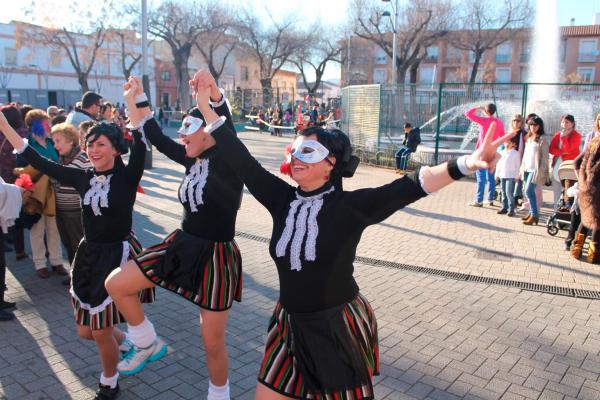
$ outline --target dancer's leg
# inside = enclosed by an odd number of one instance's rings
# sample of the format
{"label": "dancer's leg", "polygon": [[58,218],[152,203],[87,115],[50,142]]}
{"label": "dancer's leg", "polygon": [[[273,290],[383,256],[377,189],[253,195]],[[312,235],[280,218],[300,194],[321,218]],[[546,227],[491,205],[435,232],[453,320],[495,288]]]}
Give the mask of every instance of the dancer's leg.
{"label": "dancer's leg", "polygon": [[117,364],[120,356],[118,348],[118,344],[114,336],[113,327],[109,327],[99,330],[92,330],[92,336],[97,345],[102,366],[103,375],[106,377],[114,377],[117,373]]}
{"label": "dancer's leg", "polygon": [[138,325],[142,323],[145,317],[142,305],[139,298],[139,291],[156,286],[149,280],[144,275],[139,269],[135,262],[130,260],[124,265],[112,271],[106,280],[105,287],[121,313],[125,318],[129,325]]}
{"label": "dancer's leg", "polygon": [[225,341],[225,330],[228,318],[229,310],[218,312],[200,309],[200,320],[201,334],[203,341],[206,354],[206,360],[210,381],[217,386],[222,386],[227,383],[228,375],[228,356]]}

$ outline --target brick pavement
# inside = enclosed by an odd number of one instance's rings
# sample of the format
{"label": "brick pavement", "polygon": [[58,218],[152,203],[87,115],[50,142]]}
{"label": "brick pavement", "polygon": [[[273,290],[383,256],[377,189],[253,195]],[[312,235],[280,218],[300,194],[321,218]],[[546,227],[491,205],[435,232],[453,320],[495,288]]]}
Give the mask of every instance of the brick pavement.
{"label": "brick pavement", "polygon": [[[596,399],[600,398],[600,333],[600,302],[442,278],[430,275],[357,263],[355,274],[361,289],[376,310],[380,328],[382,375],[375,379],[377,398],[394,399],[430,398],[435,399],[470,398],[495,399]],[[550,238],[542,227],[524,227],[518,219],[498,216],[490,210],[465,207],[474,190],[474,182],[460,182],[400,212],[365,233],[357,254],[363,256],[453,271],[596,290],[600,284],[596,270],[590,265],[572,260],[561,250],[562,237]],[[31,262],[16,263],[9,253],[8,300],[18,301],[17,321],[0,324],[0,399],[91,399],[100,372],[94,344],[79,340],[74,331],[67,291],[56,277],[43,281],[35,277]],[[230,353],[232,392],[235,399],[251,399],[263,348],[265,330],[278,290],[277,274],[264,242],[250,239],[248,234],[264,237],[270,236],[270,218],[250,195],[245,195],[236,228],[245,235],[237,237],[244,259],[244,302],[235,305],[230,316],[227,339]],[[203,399],[208,380],[198,333],[198,309],[178,297],[160,290],[158,303],[146,307],[160,334],[170,343],[171,354],[134,377],[121,379],[122,399]],[[174,197],[182,171],[155,153],[155,169],[145,173],[143,186],[147,194],[139,196],[134,223],[143,245],[150,245],[178,226],[179,205]],[[247,144],[268,168],[277,169],[284,140],[256,134],[243,134]],[[361,166],[355,178],[346,182],[348,189],[382,184],[396,177],[391,171]],[[485,249],[506,253],[494,259]]]}

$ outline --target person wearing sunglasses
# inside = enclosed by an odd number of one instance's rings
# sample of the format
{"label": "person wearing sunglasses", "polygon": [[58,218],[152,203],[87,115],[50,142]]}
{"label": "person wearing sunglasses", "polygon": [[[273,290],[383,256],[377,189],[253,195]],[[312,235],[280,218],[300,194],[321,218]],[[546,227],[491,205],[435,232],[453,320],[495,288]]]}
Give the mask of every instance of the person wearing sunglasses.
{"label": "person wearing sunglasses", "polygon": [[374,399],[372,377],[380,372],[376,319],[367,299],[361,295],[353,274],[353,262],[362,233],[368,226],[381,222],[403,207],[479,169],[493,168],[498,158],[496,151],[501,142],[493,142],[495,123],[491,125],[479,149],[473,154],[433,167],[424,167],[418,172],[408,174],[384,186],[350,191],[343,190],[342,178],[353,176],[359,161],[353,154],[349,138],[342,131],[311,127],[303,130],[290,147],[288,156],[289,168],[285,168],[298,186],[291,185],[263,168],[240,141],[227,123],[211,109],[209,102],[216,85],[215,80],[207,70],[196,72],[191,84],[197,105],[207,122],[205,130],[227,154],[226,161],[239,176],[253,195],[269,212],[273,220],[273,228],[269,251],[276,265],[280,282],[280,296],[269,324],[265,354],[259,372],[256,399],[314,398]]}
{"label": "person wearing sunglasses", "polygon": [[[196,107],[183,120],[179,133],[181,144],[163,134],[149,107],[139,78],[133,76],[130,81],[136,87],[138,102],[127,102],[132,126],[140,126],[151,143],[162,153],[175,162],[185,167],[185,175],[178,191],[179,199],[183,207],[183,217],[180,228],[170,234],[159,244],[149,247],[135,259],[114,272],[107,280],[106,287],[128,322],[128,332],[134,347],[119,364],[120,374],[131,375],[140,372],[148,362],[157,360],[165,348],[164,342],[158,338],[152,324],[146,317],[136,293],[145,288],[160,286],[199,306],[201,332],[205,350],[209,377],[208,399],[229,399],[228,359],[225,341],[225,330],[230,309],[234,300],[241,302],[242,278],[242,258],[234,237],[237,212],[241,203],[243,184],[237,175],[224,159],[228,155],[221,146],[216,146],[213,138],[204,131],[204,117]],[[230,129],[234,129],[228,104],[223,94],[217,89],[212,94],[214,110],[225,118]]]}

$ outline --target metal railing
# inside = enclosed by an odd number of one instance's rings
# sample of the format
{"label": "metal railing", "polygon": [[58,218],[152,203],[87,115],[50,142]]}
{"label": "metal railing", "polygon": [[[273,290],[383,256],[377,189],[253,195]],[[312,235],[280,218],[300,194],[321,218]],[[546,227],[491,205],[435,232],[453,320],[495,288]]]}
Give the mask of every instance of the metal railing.
{"label": "metal railing", "polygon": [[342,130],[349,134],[357,154],[366,162],[390,166],[394,165],[394,155],[404,140],[403,123],[408,122],[421,128],[422,143],[411,159],[420,164],[436,164],[457,155],[472,152],[480,129],[465,117],[465,112],[471,108],[483,106],[488,103],[496,103],[498,116],[502,121],[506,130],[510,129],[513,114],[525,115],[535,111],[545,122],[545,131],[549,135],[560,130],[560,117],[565,114],[575,115],[576,129],[584,135],[593,129],[593,122],[600,109],[600,84],[545,84],[523,83],[482,83],[478,84],[456,83],[441,83],[433,85],[373,85],[349,86],[342,89]]}

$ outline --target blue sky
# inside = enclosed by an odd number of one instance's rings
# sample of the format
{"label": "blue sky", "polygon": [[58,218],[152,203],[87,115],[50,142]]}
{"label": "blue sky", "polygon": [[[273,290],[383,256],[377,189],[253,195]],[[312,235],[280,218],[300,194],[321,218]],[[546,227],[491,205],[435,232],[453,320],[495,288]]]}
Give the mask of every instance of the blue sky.
{"label": "blue sky", "polygon": [[[275,17],[286,14],[292,13],[298,18],[298,22],[309,24],[318,16],[324,23],[338,26],[345,23],[349,0],[237,0],[237,4],[245,4],[266,15],[266,9]],[[561,25],[569,25],[571,18],[575,18],[575,25],[587,25],[592,24],[595,13],[600,13],[600,0],[558,0],[558,7],[559,21]],[[12,20],[22,20],[35,23],[42,23],[44,16],[40,13],[28,17],[24,13],[24,2],[2,0],[2,10],[0,14],[0,22],[8,22]],[[45,0],[43,9],[55,17],[56,10],[61,10],[61,21],[68,20],[69,16],[64,14],[68,7],[64,7],[73,1],[65,0]],[[339,78],[339,68],[332,67],[326,70],[325,76],[329,78]],[[93,12],[94,7],[98,6],[98,2],[94,0],[79,0],[79,3],[88,5],[87,9]],[[160,0],[147,0],[150,5],[160,2]],[[403,3],[411,0],[398,0]]]}

